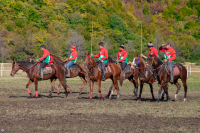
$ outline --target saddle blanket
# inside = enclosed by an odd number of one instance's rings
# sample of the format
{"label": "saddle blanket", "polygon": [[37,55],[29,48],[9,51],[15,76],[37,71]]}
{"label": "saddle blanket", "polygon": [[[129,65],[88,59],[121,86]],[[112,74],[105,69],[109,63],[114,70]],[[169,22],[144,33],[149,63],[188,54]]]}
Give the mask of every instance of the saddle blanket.
{"label": "saddle blanket", "polygon": [[72,71],[78,69],[79,69],[79,68],[78,64],[72,64],[74,65],[70,66],[70,71]]}
{"label": "saddle blanket", "polygon": [[43,74],[45,75],[53,73],[52,72],[52,68],[50,67],[45,67],[43,70]]}
{"label": "saddle blanket", "polygon": [[[106,66],[105,69],[106,70],[105,73],[110,73],[111,71],[110,66]],[[98,70],[101,72],[100,66],[99,68],[98,66]]]}
{"label": "saddle blanket", "polygon": [[180,74],[180,72],[177,66],[176,66],[174,67],[173,68],[174,76],[176,76]]}
{"label": "saddle blanket", "polygon": [[124,70],[126,74],[127,73],[130,73],[131,71],[131,67],[128,65],[127,65]]}

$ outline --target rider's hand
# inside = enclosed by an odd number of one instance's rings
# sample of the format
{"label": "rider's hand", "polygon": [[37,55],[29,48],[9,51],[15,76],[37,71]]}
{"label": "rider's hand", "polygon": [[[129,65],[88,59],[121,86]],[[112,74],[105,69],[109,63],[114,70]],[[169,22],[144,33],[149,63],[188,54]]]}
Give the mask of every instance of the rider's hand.
{"label": "rider's hand", "polygon": [[90,54],[91,58],[93,55],[94,54]]}
{"label": "rider's hand", "polygon": [[164,58],[164,62],[167,62],[166,58],[165,60]]}
{"label": "rider's hand", "polygon": [[144,57],[144,55],[142,54],[139,55],[142,57]]}
{"label": "rider's hand", "polygon": [[164,45],[166,44],[162,44],[162,47],[166,46]]}
{"label": "rider's hand", "polygon": [[34,61],[39,62],[38,58],[37,60]]}

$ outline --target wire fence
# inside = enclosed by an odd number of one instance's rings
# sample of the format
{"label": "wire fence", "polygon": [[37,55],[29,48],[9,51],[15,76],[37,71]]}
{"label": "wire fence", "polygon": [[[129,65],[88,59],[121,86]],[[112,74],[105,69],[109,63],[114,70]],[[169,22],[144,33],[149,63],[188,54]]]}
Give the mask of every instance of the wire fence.
{"label": "wire fence", "polygon": [[[12,63],[0,63],[0,71],[1,77],[6,77],[10,76],[10,73],[12,69]],[[194,77],[200,77],[200,66],[190,66],[186,65],[188,66],[185,65],[185,66],[187,70],[187,77],[191,76]],[[26,76],[28,75],[24,72],[20,75],[15,75],[18,76]],[[20,73],[23,71],[21,70],[20,70],[16,73]]]}

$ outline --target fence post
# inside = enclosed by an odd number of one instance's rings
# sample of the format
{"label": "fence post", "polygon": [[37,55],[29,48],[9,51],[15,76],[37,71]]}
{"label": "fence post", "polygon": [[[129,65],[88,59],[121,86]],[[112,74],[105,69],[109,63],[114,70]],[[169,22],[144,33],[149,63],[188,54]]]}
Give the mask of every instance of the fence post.
{"label": "fence post", "polygon": [[1,78],[3,75],[2,71],[3,69],[3,63],[1,63]]}
{"label": "fence post", "polygon": [[187,67],[187,78],[188,76],[188,65]]}
{"label": "fence post", "polygon": [[190,66],[190,77],[191,75],[191,64]]}

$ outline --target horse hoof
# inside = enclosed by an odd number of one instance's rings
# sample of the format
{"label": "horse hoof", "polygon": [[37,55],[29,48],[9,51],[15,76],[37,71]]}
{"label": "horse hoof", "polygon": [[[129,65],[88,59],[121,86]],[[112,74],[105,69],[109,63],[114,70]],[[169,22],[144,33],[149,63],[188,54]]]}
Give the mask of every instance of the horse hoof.
{"label": "horse hoof", "polygon": [[111,96],[110,95],[109,100],[111,100]]}
{"label": "horse hoof", "polygon": [[138,98],[137,101],[138,102],[140,102],[142,100]]}
{"label": "horse hoof", "polygon": [[161,100],[164,100],[164,97],[161,97]]}
{"label": "horse hoof", "polygon": [[65,95],[67,98],[68,94],[68,93],[66,93]]}
{"label": "horse hoof", "polygon": [[79,96],[80,95],[83,93],[79,92]]}

